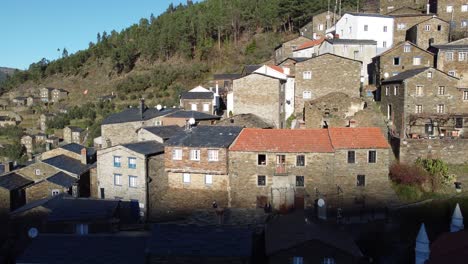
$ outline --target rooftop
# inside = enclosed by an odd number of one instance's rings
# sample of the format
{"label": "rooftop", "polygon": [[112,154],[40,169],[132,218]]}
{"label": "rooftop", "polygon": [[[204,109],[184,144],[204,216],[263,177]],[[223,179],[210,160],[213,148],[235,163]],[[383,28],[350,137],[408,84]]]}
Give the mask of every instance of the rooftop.
{"label": "rooftop", "polygon": [[214,93],[210,92],[185,92],[181,94],[181,99],[213,99],[214,97]]}
{"label": "rooftop", "polygon": [[354,39],[345,39],[335,38],[333,39],[327,39],[326,41],[332,44],[346,44],[367,45],[377,45],[377,41],[373,40]]}
{"label": "rooftop", "polygon": [[353,16],[368,17],[372,17],[389,18],[393,18],[392,16],[386,15],[375,13],[359,13],[347,12],[349,13],[345,13],[350,15]]}
{"label": "rooftop", "polygon": [[429,69],[429,67],[423,67],[425,68],[414,69],[405,71],[400,73],[396,75],[383,80],[383,83],[391,82],[395,82],[402,81],[415,76]]}
{"label": "rooftop", "polygon": [[229,126],[198,126],[189,130],[185,130],[178,133],[164,143],[168,146],[175,146],[198,147],[212,147],[225,148],[229,147],[232,143],[238,136],[242,129],[241,127]]}
{"label": "rooftop", "polygon": [[181,110],[174,112],[167,115],[166,117],[171,118],[181,118],[188,119],[193,118],[196,120],[208,120],[219,119],[222,117],[201,112],[188,110]]}
{"label": "rooftop", "polygon": [[241,74],[214,74],[213,77],[214,80],[231,80],[236,79],[241,77]]}
{"label": "rooftop", "polygon": [[74,159],[64,155],[60,155],[42,161],[42,162],[64,171],[69,172],[73,174],[80,175],[85,172],[89,169],[89,165],[82,164],[80,160]]}
{"label": "rooftop", "polygon": [[72,187],[78,180],[78,179],[67,174],[63,172],[59,172],[46,179],[50,182],[67,188],[68,188]]}
{"label": "rooftop", "polygon": [[217,126],[238,126],[246,128],[271,128],[275,127],[271,124],[269,124],[260,117],[254,114],[238,114],[240,115],[235,115],[229,118],[223,119],[216,123]]}
{"label": "rooftop", "polygon": [[296,48],[295,52],[296,51],[297,51],[309,48],[316,46],[320,44],[324,41],[325,41],[325,38],[319,38],[321,39],[312,40],[305,43]]}
{"label": "rooftop", "polygon": [[123,123],[128,122],[134,122],[138,121],[147,120],[169,114],[179,110],[174,108],[168,108],[160,110],[153,108],[145,108],[142,116],[140,112],[140,108],[129,108],[117,113],[113,114],[103,120],[102,125],[111,124]]}
{"label": "rooftop", "polygon": [[[77,154],[81,154],[81,150],[84,148],[88,149],[87,150],[87,154],[89,155],[93,155],[94,154],[96,150],[93,148],[88,148],[82,145],[75,143],[71,143],[63,146],[61,148]],[[52,138],[51,136],[50,138]]]}
{"label": "rooftop", "polygon": [[85,130],[81,128],[76,126],[68,126],[65,128],[69,128],[72,132],[82,132]]}
{"label": "rooftop", "polygon": [[51,207],[51,211],[48,216],[48,221],[56,222],[71,221],[84,221],[109,220],[114,217],[116,211],[119,205],[120,201],[116,200],[93,199],[68,197],[63,196],[56,201],[55,201]]}
{"label": "rooftop", "polygon": [[463,38],[465,39],[462,39],[445,44],[436,45],[432,46],[439,49],[468,49],[468,38]]}
{"label": "rooftop", "polygon": [[177,133],[183,130],[184,129],[176,125],[171,125],[173,126],[159,126],[147,127],[141,128],[155,135],[160,137],[165,140],[166,139],[168,139]]}
{"label": "rooftop", "polygon": [[142,141],[142,142],[123,144],[122,146],[131,150],[138,153],[142,154],[146,156],[161,153],[165,152],[164,151],[164,145],[156,141]]}
{"label": "rooftop", "polygon": [[0,187],[1,187],[8,190],[12,190],[20,188],[28,185],[33,183],[34,182],[20,175],[13,172],[10,173],[6,174],[7,175],[0,176]]}
{"label": "rooftop", "polygon": [[368,128],[363,127],[353,128],[348,128],[344,127],[340,128],[336,127],[337,128],[330,128],[329,131],[332,145],[336,149],[379,149],[381,148],[386,149],[390,147],[387,140],[382,133],[381,129],[376,127]]}

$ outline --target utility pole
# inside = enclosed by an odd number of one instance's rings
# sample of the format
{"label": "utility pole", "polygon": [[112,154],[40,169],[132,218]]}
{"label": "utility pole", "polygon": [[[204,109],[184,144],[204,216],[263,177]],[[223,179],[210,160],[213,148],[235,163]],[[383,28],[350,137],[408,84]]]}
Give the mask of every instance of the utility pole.
{"label": "utility pole", "polygon": [[357,0],[357,7],[356,12],[359,13],[359,0]]}

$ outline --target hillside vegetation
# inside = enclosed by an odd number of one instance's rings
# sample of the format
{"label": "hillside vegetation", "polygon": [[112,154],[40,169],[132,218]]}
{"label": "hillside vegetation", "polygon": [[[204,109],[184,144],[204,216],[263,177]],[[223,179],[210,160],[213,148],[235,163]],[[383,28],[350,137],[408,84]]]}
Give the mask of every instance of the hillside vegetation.
{"label": "hillside vegetation", "polygon": [[[189,5],[169,6],[166,12],[157,17],[142,18],[139,22],[120,32],[115,31],[98,33],[95,41],[89,43],[89,48],[70,55],[64,48],[62,59],[51,61],[44,59],[31,65],[27,71],[17,72],[1,85],[1,94],[9,91],[25,93],[26,88],[36,88],[43,85],[63,87],[70,90],[72,102],[80,103],[112,91],[117,92],[119,99],[126,103],[142,96],[167,105],[174,104],[180,91],[205,82],[215,72],[238,72],[244,64],[259,63],[270,60],[273,49],[276,45],[296,34],[300,26],[309,21],[312,15],[327,8],[328,0],[207,0],[200,3]],[[357,0],[342,0],[342,10],[355,10]],[[83,96],[83,90],[88,90],[88,96]]]}

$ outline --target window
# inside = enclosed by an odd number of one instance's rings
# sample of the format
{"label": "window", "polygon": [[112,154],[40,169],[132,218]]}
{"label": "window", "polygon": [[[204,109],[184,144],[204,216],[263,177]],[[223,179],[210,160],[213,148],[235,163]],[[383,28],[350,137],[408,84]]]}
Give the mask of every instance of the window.
{"label": "window", "polygon": [[425,31],[430,31],[431,27],[430,25],[425,25]]}
{"label": "window", "polygon": [[35,169],[35,175],[39,176],[40,174],[41,176],[41,170],[39,169]]}
{"label": "window", "polygon": [[455,128],[463,128],[463,118],[458,118],[458,116],[455,120]]}
{"label": "window", "polygon": [[129,187],[134,188],[138,187],[137,186],[137,177],[135,176],[129,176]]}
{"label": "window", "polygon": [[364,25],[364,31],[368,31],[368,25]]}
{"label": "window", "polygon": [[468,27],[468,20],[462,20],[461,23],[461,27],[463,28]]}
{"label": "window", "polygon": [[437,113],[441,114],[445,113],[445,106],[444,104],[440,104],[438,105],[437,106]]}
{"label": "window", "polygon": [[461,61],[465,61],[467,57],[468,52],[467,54],[467,52],[459,52],[458,55],[458,60]]}
{"label": "window", "polygon": [[197,111],[197,104],[191,104],[191,110],[193,111]]}
{"label": "window", "polygon": [[452,13],[453,11],[453,6],[449,5],[447,5],[446,10],[447,13]]}
{"label": "window", "polygon": [[121,186],[122,185],[121,180],[122,175],[120,174],[114,174],[114,185],[119,186]]}
{"label": "window", "polygon": [[203,111],[205,112],[209,112],[210,111],[209,107],[210,109],[210,105],[208,104],[203,104]]}
{"label": "window", "polygon": [[297,155],[296,158],[296,166],[302,167],[305,166],[305,156],[303,155]]}
{"label": "window", "polygon": [[296,187],[304,187],[304,176],[296,176]]}
{"label": "window", "polygon": [[365,175],[357,175],[357,186],[360,187],[364,187],[365,185]]}
{"label": "window", "polygon": [[182,149],[173,149],[172,152],[172,159],[175,160],[182,160]]}
{"label": "window", "polygon": [[60,190],[56,189],[55,189],[53,190],[52,191],[52,196],[56,196],[60,194]]}
{"label": "window", "polygon": [[355,151],[348,151],[347,156],[348,165],[349,164],[354,164],[355,162]]}
{"label": "window", "polygon": [[421,57],[414,57],[413,60],[413,65],[421,65]]}
{"label": "window", "polygon": [[383,47],[386,48],[387,46],[387,42],[385,41],[383,41]]}
{"label": "window", "polygon": [[455,77],[456,77],[456,71],[452,70],[450,71],[448,71],[448,75]]}
{"label": "window", "polygon": [[319,24],[318,26],[318,30],[321,31],[325,30],[324,29],[324,24]]}
{"label": "window", "polygon": [[134,157],[129,157],[128,160],[128,167],[132,169],[136,169],[136,158]]}
{"label": "window", "polygon": [[304,91],[303,94],[303,99],[311,99],[312,97],[312,92],[310,91]]}
{"label": "window", "polygon": [[114,159],[114,167],[121,167],[121,157],[119,156],[114,156],[113,161]]}
{"label": "window", "polygon": [[397,29],[400,30],[404,30],[406,28],[406,24],[402,23],[400,23],[397,25]]}
{"label": "window", "polygon": [[370,150],[368,153],[368,163],[376,163],[377,153],[375,150]]}
{"label": "window", "polygon": [[427,78],[430,79],[433,77],[433,73],[429,71],[428,73],[427,71]]}
{"label": "window", "polygon": [[464,101],[468,101],[468,91],[463,91],[463,99]]}
{"label": "window", "polygon": [[399,86],[394,86],[394,96],[398,96],[399,94]]}
{"label": "window", "polygon": [[266,176],[262,175],[258,175],[257,178],[257,185],[260,186],[266,186]]}
{"label": "window", "polygon": [[389,91],[390,87],[388,86],[386,86],[385,91],[385,95],[388,96],[389,95]]}
{"label": "window", "polygon": [[442,31],[442,25],[438,25],[437,28],[438,31]]}
{"label": "window", "polygon": [[439,86],[438,89],[438,95],[445,95],[445,86]]}
{"label": "window", "polygon": [[388,31],[388,27],[386,26],[383,27],[383,32],[387,32]]}
{"label": "window", "polygon": [[423,86],[416,86],[416,96],[423,96]]}
{"label": "window", "polygon": [[404,52],[407,53],[411,52],[411,45],[404,45]]}
{"label": "window", "polygon": [[83,224],[79,223],[81,224],[76,224],[76,234],[81,235],[87,235],[88,233],[88,224]]}
{"label": "window", "polygon": [[393,64],[396,66],[400,65],[400,57],[394,57],[393,60]]}
{"label": "window", "polygon": [[416,105],[415,108],[415,113],[419,114],[422,113],[423,110],[422,105]]}
{"label": "window", "polygon": [[334,258],[329,257],[325,257],[323,260],[322,264],[335,264],[335,262]]}
{"label": "window", "polygon": [[256,164],[261,165],[266,165],[266,154],[258,154],[258,163]]}
{"label": "window", "polygon": [[349,27],[348,31],[350,35],[352,32],[352,27]]}
{"label": "window", "polygon": [[454,59],[454,53],[452,52],[446,52],[445,59],[446,57],[446,61],[453,61]]}
{"label": "window", "polygon": [[312,72],[310,71],[304,71],[303,74],[303,79],[307,80],[312,79]]}
{"label": "window", "polygon": [[183,173],[183,183],[190,183],[191,181],[191,175],[188,173]]}
{"label": "window", "polygon": [[301,264],[305,263],[303,261],[303,257],[300,257],[294,256],[292,260],[292,264]]}
{"label": "window", "polygon": [[215,149],[209,149],[208,152],[208,161],[218,161],[219,159],[219,151]]}
{"label": "window", "polygon": [[200,159],[200,150],[196,149],[194,149],[190,151],[190,159],[195,161],[199,161]]}
{"label": "window", "polygon": [[205,184],[208,185],[212,185],[213,183],[213,175],[205,175]]}
{"label": "window", "polygon": [[468,12],[468,4],[463,4],[461,7],[461,12]]}

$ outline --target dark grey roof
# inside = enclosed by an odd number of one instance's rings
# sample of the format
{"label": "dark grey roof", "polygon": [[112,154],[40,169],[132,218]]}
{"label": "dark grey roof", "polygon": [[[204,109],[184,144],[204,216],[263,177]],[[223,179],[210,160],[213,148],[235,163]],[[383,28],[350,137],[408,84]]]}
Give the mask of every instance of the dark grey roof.
{"label": "dark grey roof", "polygon": [[181,94],[181,99],[212,99],[214,98],[214,94],[211,92],[186,92]]}
{"label": "dark grey roof", "polygon": [[138,153],[142,154],[146,156],[154,154],[163,153],[164,151],[164,145],[156,141],[142,141],[142,142],[123,144],[122,146]]}
{"label": "dark grey roof", "polygon": [[238,114],[240,115],[235,115],[229,118],[223,119],[216,123],[217,126],[240,126],[246,128],[261,128],[265,129],[270,128],[274,128],[274,125],[268,123],[260,117],[254,114]]}
{"label": "dark grey roof", "polygon": [[61,88],[56,88],[53,90],[59,90],[57,91],[64,92],[68,93],[70,92],[66,90]]}
{"label": "dark grey roof", "polygon": [[214,80],[231,80],[236,79],[241,77],[241,74],[214,74],[213,77]]}
{"label": "dark grey roof", "polygon": [[59,172],[46,179],[48,181],[58,185],[68,188],[72,187],[78,180],[78,179],[67,174],[63,172]]}
{"label": "dark grey roof", "polygon": [[90,167],[88,165],[82,164],[80,160],[77,160],[64,155],[60,155],[41,161],[43,162],[54,167],[64,171],[69,172],[73,174],[80,175],[87,171]]}
{"label": "dark grey roof", "polygon": [[243,127],[225,126],[199,126],[193,128],[190,130],[185,130],[178,133],[168,140],[165,144],[169,146],[175,146],[198,147],[212,147],[225,148],[229,147],[232,143],[237,137],[241,131]]}
{"label": "dark grey roof", "polygon": [[333,39],[327,39],[326,41],[332,44],[346,44],[367,45],[377,45],[377,41],[373,40],[352,39],[343,39],[335,38]]}
{"label": "dark grey roof", "polygon": [[193,118],[196,120],[206,120],[219,119],[222,117],[201,112],[188,110],[181,110],[167,115],[166,117],[175,118],[183,118],[188,119]]}
{"label": "dark grey roof", "polygon": [[2,187],[8,190],[12,190],[20,188],[28,185],[34,182],[20,175],[13,172],[2,176],[0,176],[0,187]]}
{"label": "dark grey roof", "polygon": [[81,128],[76,126],[68,126],[69,129],[73,132],[81,132],[85,130]]}
{"label": "dark grey roof", "polygon": [[114,217],[119,204],[119,200],[111,200],[95,199],[83,198],[63,197],[54,204],[48,217],[48,221],[54,222],[71,221],[88,221],[105,220],[109,220]]}
{"label": "dark grey roof", "polygon": [[162,138],[163,140],[168,139],[177,133],[183,130],[184,129],[176,125],[171,125],[173,126],[159,126],[147,127],[141,128],[151,133]]}
{"label": "dark grey roof", "polygon": [[160,111],[155,108],[146,108],[143,113],[143,116],[141,116],[139,108],[129,108],[117,113],[113,114],[104,119],[102,123],[103,125],[130,122],[140,121],[144,120],[148,120],[156,117],[163,116],[176,111],[180,109],[168,108],[160,110]]}
{"label": "dark grey roof", "polygon": [[[71,143],[63,146],[61,148],[77,154],[81,154],[81,150],[84,148],[88,149],[87,150],[87,155],[90,156],[94,155],[96,151],[94,148],[88,148],[82,145],[75,143]],[[50,137],[48,138],[52,138],[54,137]]]}
{"label": "dark grey roof", "polygon": [[243,70],[243,74],[246,75],[248,75],[252,73],[258,69],[262,67],[262,65],[246,65]]}
{"label": "dark grey roof", "polygon": [[417,75],[429,69],[429,67],[425,67],[423,68],[415,69],[402,72],[397,75],[390,77],[384,80],[383,79],[383,83],[392,82],[399,82],[408,79]]}
{"label": "dark grey roof", "polygon": [[16,263],[23,263],[60,264],[64,263],[71,264],[99,264],[103,263],[124,264],[130,263],[141,264],[145,263],[145,245],[148,238],[146,235],[129,233],[124,234],[110,235],[89,235],[85,236],[67,235],[40,235],[36,238],[31,243],[21,256],[17,258]]}
{"label": "dark grey roof", "polygon": [[3,174],[5,171],[5,164],[0,164],[0,174]]}
{"label": "dark grey roof", "polygon": [[69,195],[65,193],[61,193],[61,194],[54,196],[50,196],[46,198],[30,202],[26,204],[12,212],[9,214],[14,215],[19,214],[41,206],[50,210],[54,208],[57,203],[61,201],[62,197],[64,197],[69,196]]}
{"label": "dark grey roof", "polygon": [[230,227],[224,226],[220,227],[214,226],[168,225],[153,225],[152,235],[147,246],[147,252],[152,256],[173,256],[196,257],[250,257],[252,253],[252,242],[253,232],[250,228]]}
{"label": "dark grey roof", "polygon": [[380,14],[378,13],[357,13],[349,12],[345,14],[349,14],[353,16],[357,16],[372,17],[376,17],[389,18],[393,18],[392,16]]}

